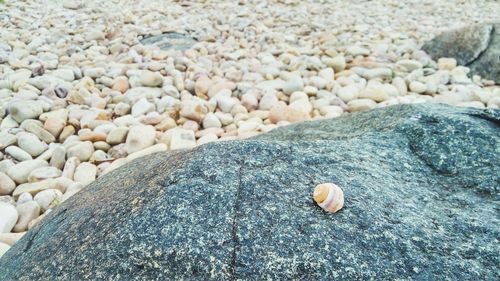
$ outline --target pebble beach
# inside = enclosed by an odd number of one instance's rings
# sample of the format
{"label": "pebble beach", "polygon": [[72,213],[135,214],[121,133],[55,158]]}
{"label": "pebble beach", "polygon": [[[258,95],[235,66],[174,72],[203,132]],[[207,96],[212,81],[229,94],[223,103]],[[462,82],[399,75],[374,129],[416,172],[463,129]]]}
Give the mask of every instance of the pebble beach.
{"label": "pebble beach", "polygon": [[431,59],[421,48],[423,43],[444,30],[498,18],[499,3],[495,0],[473,1],[459,0],[297,1],[57,1],[5,1],[0,4],[0,257],[28,230],[37,224],[52,210],[100,177],[129,162],[146,155],[170,150],[187,149],[212,142],[245,139],[292,123],[335,117],[397,104],[422,103],[444,103],[462,107],[500,108],[500,87],[493,82],[471,74],[453,58]]}

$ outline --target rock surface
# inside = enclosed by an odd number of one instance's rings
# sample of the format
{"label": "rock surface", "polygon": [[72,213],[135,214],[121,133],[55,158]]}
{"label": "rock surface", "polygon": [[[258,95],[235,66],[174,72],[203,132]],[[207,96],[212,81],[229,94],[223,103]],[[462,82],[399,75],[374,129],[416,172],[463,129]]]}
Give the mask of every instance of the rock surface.
{"label": "rock surface", "polygon": [[436,60],[443,57],[452,57],[456,59],[459,64],[469,67],[474,74],[480,75],[484,78],[493,80],[500,85],[500,22],[489,22],[451,30],[443,33],[437,36],[433,39],[424,44],[423,49]]}
{"label": "rock surface", "polygon": [[[32,229],[0,260],[0,280],[32,280],[155,279],[333,279],[348,280],[371,279],[475,279],[494,280],[500,278],[498,262],[500,226],[498,213],[500,153],[500,111],[457,108],[428,104],[424,105],[399,105],[327,120],[303,123],[278,129],[250,140],[207,144],[192,150],[182,150],[160,153],[137,160],[105,175],[49,214],[46,219]],[[344,209],[335,214],[326,213],[313,202],[312,193],[315,185],[331,181],[342,187],[345,195]]]}

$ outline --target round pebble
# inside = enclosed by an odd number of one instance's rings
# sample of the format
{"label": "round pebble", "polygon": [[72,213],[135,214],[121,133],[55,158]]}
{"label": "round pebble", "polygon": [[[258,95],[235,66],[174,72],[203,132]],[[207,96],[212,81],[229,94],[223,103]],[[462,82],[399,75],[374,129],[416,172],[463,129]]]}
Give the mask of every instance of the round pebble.
{"label": "round pebble", "polygon": [[7,233],[11,231],[14,227],[18,219],[18,214],[16,208],[10,204],[0,201],[0,233]]}

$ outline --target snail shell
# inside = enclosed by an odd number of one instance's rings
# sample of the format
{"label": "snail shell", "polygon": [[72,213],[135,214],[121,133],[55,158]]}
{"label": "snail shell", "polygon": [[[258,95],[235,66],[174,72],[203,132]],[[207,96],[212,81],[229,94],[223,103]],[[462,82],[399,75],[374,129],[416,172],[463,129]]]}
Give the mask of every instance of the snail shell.
{"label": "snail shell", "polygon": [[344,195],[342,189],[336,185],[332,183],[324,183],[316,186],[313,195],[314,201],[322,208],[326,211],[335,213],[343,207],[344,201]]}

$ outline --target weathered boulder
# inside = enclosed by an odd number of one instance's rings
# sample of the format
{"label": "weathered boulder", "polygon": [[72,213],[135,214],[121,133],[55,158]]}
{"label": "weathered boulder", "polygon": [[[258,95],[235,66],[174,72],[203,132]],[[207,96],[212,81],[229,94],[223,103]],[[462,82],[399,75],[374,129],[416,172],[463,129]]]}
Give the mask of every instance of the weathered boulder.
{"label": "weathered boulder", "polygon": [[477,74],[484,78],[492,80],[500,85],[500,22],[491,22],[489,23],[484,23],[451,30],[443,33],[437,36],[424,44],[423,48],[433,59],[437,60],[443,57],[452,57],[456,59],[459,65],[463,65],[469,67],[473,74]]}
{"label": "weathered boulder", "polygon": [[[191,150],[179,150],[140,158],[104,176],[51,212],[42,223],[30,230],[0,261],[0,280],[165,280],[172,279],[205,280],[209,278],[224,280],[289,279],[316,280],[404,279],[423,280],[435,279],[499,280],[500,218],[498,209],[500,178],[500,111],[457,108],[441,105],[399,105],[327,120],[303,123],[278,129],[250,140],[210,143]],[[316,184],[332,181],[342,187],[345,195],[345,207],[335,214],[326,213],[313,202],[312,192]]]}

